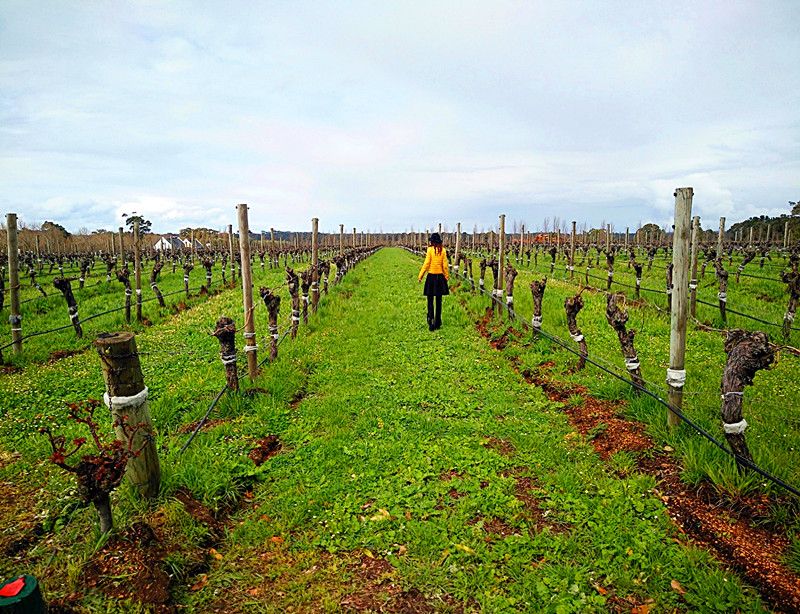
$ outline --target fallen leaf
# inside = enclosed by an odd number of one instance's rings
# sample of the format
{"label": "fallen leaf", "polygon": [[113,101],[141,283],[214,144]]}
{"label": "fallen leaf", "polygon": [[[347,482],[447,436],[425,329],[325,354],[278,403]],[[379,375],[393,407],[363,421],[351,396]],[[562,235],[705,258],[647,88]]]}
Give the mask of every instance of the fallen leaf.
{"label": "fallen leaf", "polygon": [[209,548],[209,554],[210,554],[215,558],[220,561],[223,557],[220,553],[213,548]]}
{"label": "fallen leaf", "polygon": [[386,509],[381,508],[374,516],[370,517],[370,521],[374,522],[387,520],[391,517],[390,513]]}
{"label": "fallen leaf", "polygon": [[254,588],[247,591],[248,594],[255,597],[256,595],[257,597],[260,592],[260,589],[258,588]]}
{"label": "fallen leaf", "polygon": [[270,521],[270,519],[269,517],[265,515],[261,515],[260,518],[265,521],[268,522]]}
{"label": "fallen leaf", "polygon": [[200,581],[191,587],[191,591],[196,591],[202,589],[205,584],[206,584],[208,580],[208,576],[204,573],[201,577]]}
{"label": "fallen leaf", "polygon": [[455,544],[455,547],[467,553],[472,555],[476,555],[478,553],[471,548],[467,546],[459,544]]}
{"label": "fallen leaf", "polygon": [[412,515],[411,513],[407,511],[405,514],[405,518],[408,520],[410,520],[412,519]]}
{"label": "fallen leaf", "polygon": [[680,594],[685,594],[688,592],[678,581],[673,579],[670,584],[672,589],[679,593]]}
{"label": "fallen leaf", "polygon": [[374,559],[375,557],[373,553],[368,549],[364,549],[363,552],[367,557]]}
{"label": "fallen leaf", "polygon": [[643,604],[639,606],[634,606],[631,611],[631,614],[647,614],[655,608],[655,603],[649,603],[647,604]]}
{"label": "fallen leaf", "polygon": [[276,543],[283,543],[283,541],[282,537],[278,536],[274,536],[270,538],[269,539],[268,541]]}
{"label": "fallen leaf", "polygon": [[595,587],[599,594],[603,595],[607,595],[608,591],[601,586],[600,585],[596,585]]}
{"label": "fallen leaf", "polygon": [[669,452],[673,452],[674,450],[674,448],[668,445],[665,445],[663,448],[664,451]]}

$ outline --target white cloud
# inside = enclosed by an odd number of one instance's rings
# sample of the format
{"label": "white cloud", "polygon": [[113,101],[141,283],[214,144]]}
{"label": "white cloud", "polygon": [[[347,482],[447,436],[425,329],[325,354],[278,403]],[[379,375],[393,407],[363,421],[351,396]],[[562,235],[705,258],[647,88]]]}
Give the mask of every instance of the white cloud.
{"label": "white cloud", "polygon": [[251,227],[305,228],[316,215],[324,227],[423,227],[427,218],[492,225],[500,212],[537,221],[552,210],[593,225],[613,216],[617,226],[634,225],[641,219],[666,223],[671,214],[673,189],[691,184],[695,189],[695,210],[707,218],[725,214],[730,220],[783,209],[785,201],[798,198],[800,124],[797,120],[800,41],[795,37],[800,16],[791,3],[677,1],[662,5],[646,3],[415,1],[400,4],[319,2],[210,4],[184,1],[166,4],[122,2],[107,6],[13,0],[0,4],[0,186],[7,201],[31,222],[58,215],[67,226],[117,226],[121,212],[146,212],[158,230],[176,230],[179,225],[223,225],[235,221],[235,203],[251,203]]}

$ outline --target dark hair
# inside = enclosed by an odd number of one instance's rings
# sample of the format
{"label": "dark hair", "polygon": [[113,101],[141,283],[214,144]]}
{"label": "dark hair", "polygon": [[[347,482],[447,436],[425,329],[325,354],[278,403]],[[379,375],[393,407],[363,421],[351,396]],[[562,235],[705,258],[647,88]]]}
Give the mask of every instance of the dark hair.
{"label": "dark hair", "polygon": [[442,249],[442,241],[441,236],[437,233],[432,233],[429,238],[429,245],[434,247],[435,251],[437,255],[441,253]]}

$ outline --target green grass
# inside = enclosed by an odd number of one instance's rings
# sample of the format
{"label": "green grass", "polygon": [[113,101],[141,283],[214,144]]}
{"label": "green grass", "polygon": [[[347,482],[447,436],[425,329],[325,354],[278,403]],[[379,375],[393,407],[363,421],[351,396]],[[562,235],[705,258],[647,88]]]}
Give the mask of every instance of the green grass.
{"label": "green grass", "polygon": [[[23,340],[23,355],[14,355],[10,347],[3,351],[4,363],[18,368],[47,361],[53,351],[81,351],[89,347],[91,339],[101,332],[109,330],[126,330],[141,331],[146,327],[136,323],[135,292],[132,298],[131,325],[125,324],[124,309],[96,317],[82,324],[84,339],[76,339],[62,294],[52,286],[52,277],[58,275],[57,267],[52,275],[41,275],[36,278],[48,294],[45,298],[25,278],[21,279],[21,300],[32,299],[21,305],[23,335],[68,326],[63,330]],[[142,266],[143,318],[154,324],[169,318],[179,309],[179,303],[192,308],[208,299],[198,291],[206,284],[206,271],[198,257],[190,274],[189,283],[191,298],[187,300],[184,292],[183,269],[179,263],[173,272],[172,262],[168,261],[162,270],[157,284],[165,299],[166,307],[161,308],[149,284],[152,261]],[[78,280],[71,284],[79,309],[79,317],[83,319],[125,305],[124,287],[112,273],[112,281],[106,282],[105,265],[100,260],[86,279],[84,288],[80,290]],[[256,257],[252,269],[256,301],[258,286],[263,285],[274,287],[286,279],[282,268],[270,269],[267,262],[263,270]],[[0,314],[0,346],[8,345],[11,341],[9,321],[10,297],[6,290],[5,305]],[[212,291],[222,290],[221,260],[212,269]],[[290,263],[297,270],[303,270],[309,265],[304,262]],[[129,263],[131,286],[135,287],[132,264]],[[77,277],[79,273],[65,269],[65,276]],[[230,261],[226,268],[226,281],[230,283]],[[235,286],[241,286],[238,269]],[[332,266],[331,281],[336,272]]]}
{"label": "green grass", "polygon": [[[343,611],[342,602],[365,588],[355,565],[364,556],[389,560],[391,583],[420,590],[439,611],[449,611],[446,596],[475,610],[489,612],[605,612],[611,597],[637,605],[652,599],[659,611],[762,612],[758,597],[706,553],[687,544],[674,527],[661,500],[652,494],[653,479],[630,471],[630,460],[620,457],[608,469],[539,388],[528,385],[476,331],[472,317],[455,296],[445,299],[442,330],[432,334],[426,329],[424,300],[416,280],[420,260],[402,250],[382,250],[352,271],[331,293],[296,341],[282,344],[279,358],[253,385],[269,392],[248,397],[229,395],[212,417],[225,420],[202,432],[182,457],[177,450],[187,438],[178,428],[198,418],[223,380],[214,340],[206,334],[220,313],[238,313],[242,298],[229,291],[138,334],[151,401],[164,477],[163,494],[154,502],[143,502],[124,484],[114,498],[119,531],[140,519],[156,524],[170,548],[161,565],[175,575],[171,594],[182,609],[200,612],[228,603],[250,612]],[[61,403],[98,395],[103,390],[98,363],[90,352],[51,365],[0,378],[3,403],[0,441],[5,461],[0,480],[26,479],[36,493],[21,518],[55,517],[72,495],[69,478],[44,461],[48,448],[34,430],[45,415],[54,414],[63,423]],[[94,511],[85,509],[66,530],[49,536],[60,549],[46,587],[52,597],[81,589],[81,571],[97,546]],[[172,497],[179,487],[187,489],[214,511],[238,503],[202,581],[191,570],[205,536],[204,528],[183,513]],[[255,439],[276,433],[283,443],[283,452],[258,468],[246,457]],[[87,589],[80,604],[89,611],[138,612],[140,608]],[[26,552],[20,564],[33,573],[40,572],[53,547],[44,540]],[[551,349],[531,347],[520,353],[522,360],[538,360]],[[18,565],[0,560],[0,575],[10,575]],[[669,587],[673,578],[689,591],[683,597]],[[257,312],[258,330],[265,329],[265,314]],[[306,393],[301,403],[290,403],[301,389]],[[505,538],[491,529],[506,526]],[[389,585],[373,586],[380,595]]]}
{"label": "green grass", "polygon": [[[556,370],[563,381],[584,384],[597,398],[626,399],[628,415],[649,425],[649,432],[660,441],[672,445],[682,453],[686,480],[693,484],[706,478],[727,492],[782,494],[782,489],[753,475],[741,476],[732,461],[687,427],[668,429],[665,418],[666,409],[649,397],[634,397],[629,386],[589,365],[583,374],[569,373],[577,360],[574,355],[559,349],[555,355]],[[757,464],[795,487],[800,487],[800,414],[792,401],[800,396],[800,380],[792,376],[799,358],[783,353],[776,369],[758,372],[753,386],[745,389],[743,412],[749,425],[746,434],[750,449]],[[724,442],[720,412],[719,390],[726,357],[723,348],[724,334],[702,330],[690,323],[687,329],[686,366],[687,375],[683,408],[688,417]],[[533,313],[533,304],[528,284],[535,278],[549,277],[543,303],[543,330],[564,340],[577,349],[569,337],[563,300],[575,294],[585,281],[583,268],[572,281],[564,277],[564,260],[557,260],[554,279],[549,276],[550,257],[540,254],[538,266],[521,266],[515,283],[514,310],[527,321]],[[638,330],[635,343],[648,389],[665,399],[668,393],[665,381],[666,369],[669,363],[669,315],[648,307],[629,304],[629,327]],[[585,304],[577,319],[587,341],[589,355],[627,377],[616,334],[605,319],[605,293],[588,290],[582,293]],[[781,323],[787,297],[783,284],[742,277],[739,285],[731,273],[728,294],[730,304],[770,321]],[[664,288],[663,256],[660,252],[650,273],[645,269],[641,287]],[[777,330],[731,314],[727,325],[767,332],[775,342],[780,342]],[[699,296],[716,304],[716,282],[711,268],[700,283]],[[620,254],[615,265],[615,280],[633,284],[635,277]],[[550,344],[539,340],[525,359],[531,368],[553,357],[542,353],[541,346]],[[723,324],[714,320],[717,310],[698,305],[698,318],[718,326]],[[777,278],[777,268],[759,270],[757,260],[748,265],[744,272]],[[641,292],[646,302],[667,309],[666,296]],[[488,297],[473,297],[469,307],[476,313],[487,305]],[[605,275],[605,257],[601,255],[599,270],[592,251],[592,274]],[[612,286],[615,291],[623,290],[630,300],[634,297],[631,289]],[[486,287],[491,287],[492,275],[487,268]],[[606,287],[603,281],[590,278],[591,284]],[[472,264],[476,278],[479,271],[475,257]],[[772,296],[775,302],[768,302],[757,295]],[[773,255],[773,268],[783,260]],[[792,333],[792,341],[800,343],[797,333]]]}

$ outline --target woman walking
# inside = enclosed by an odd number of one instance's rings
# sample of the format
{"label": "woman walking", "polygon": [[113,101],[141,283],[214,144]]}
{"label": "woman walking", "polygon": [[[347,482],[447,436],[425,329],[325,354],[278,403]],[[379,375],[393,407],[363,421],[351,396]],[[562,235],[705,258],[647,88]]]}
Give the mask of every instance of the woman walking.
{"label": "woman walking", "polygon": [[[449,295],[449,289],[448,285],[449,277],[447,254],[445,249],[442,245],[442,239],[438,233],[434,233],[430,236],[425,261],[419,273],[419,279],[421,283],[424,273],[428,272],[425,283],[423,293],[427,298],[427,319],[430,332],[441,328],[442,295]],[[434,298],[435,300],[435,312],[434,309]]]}

